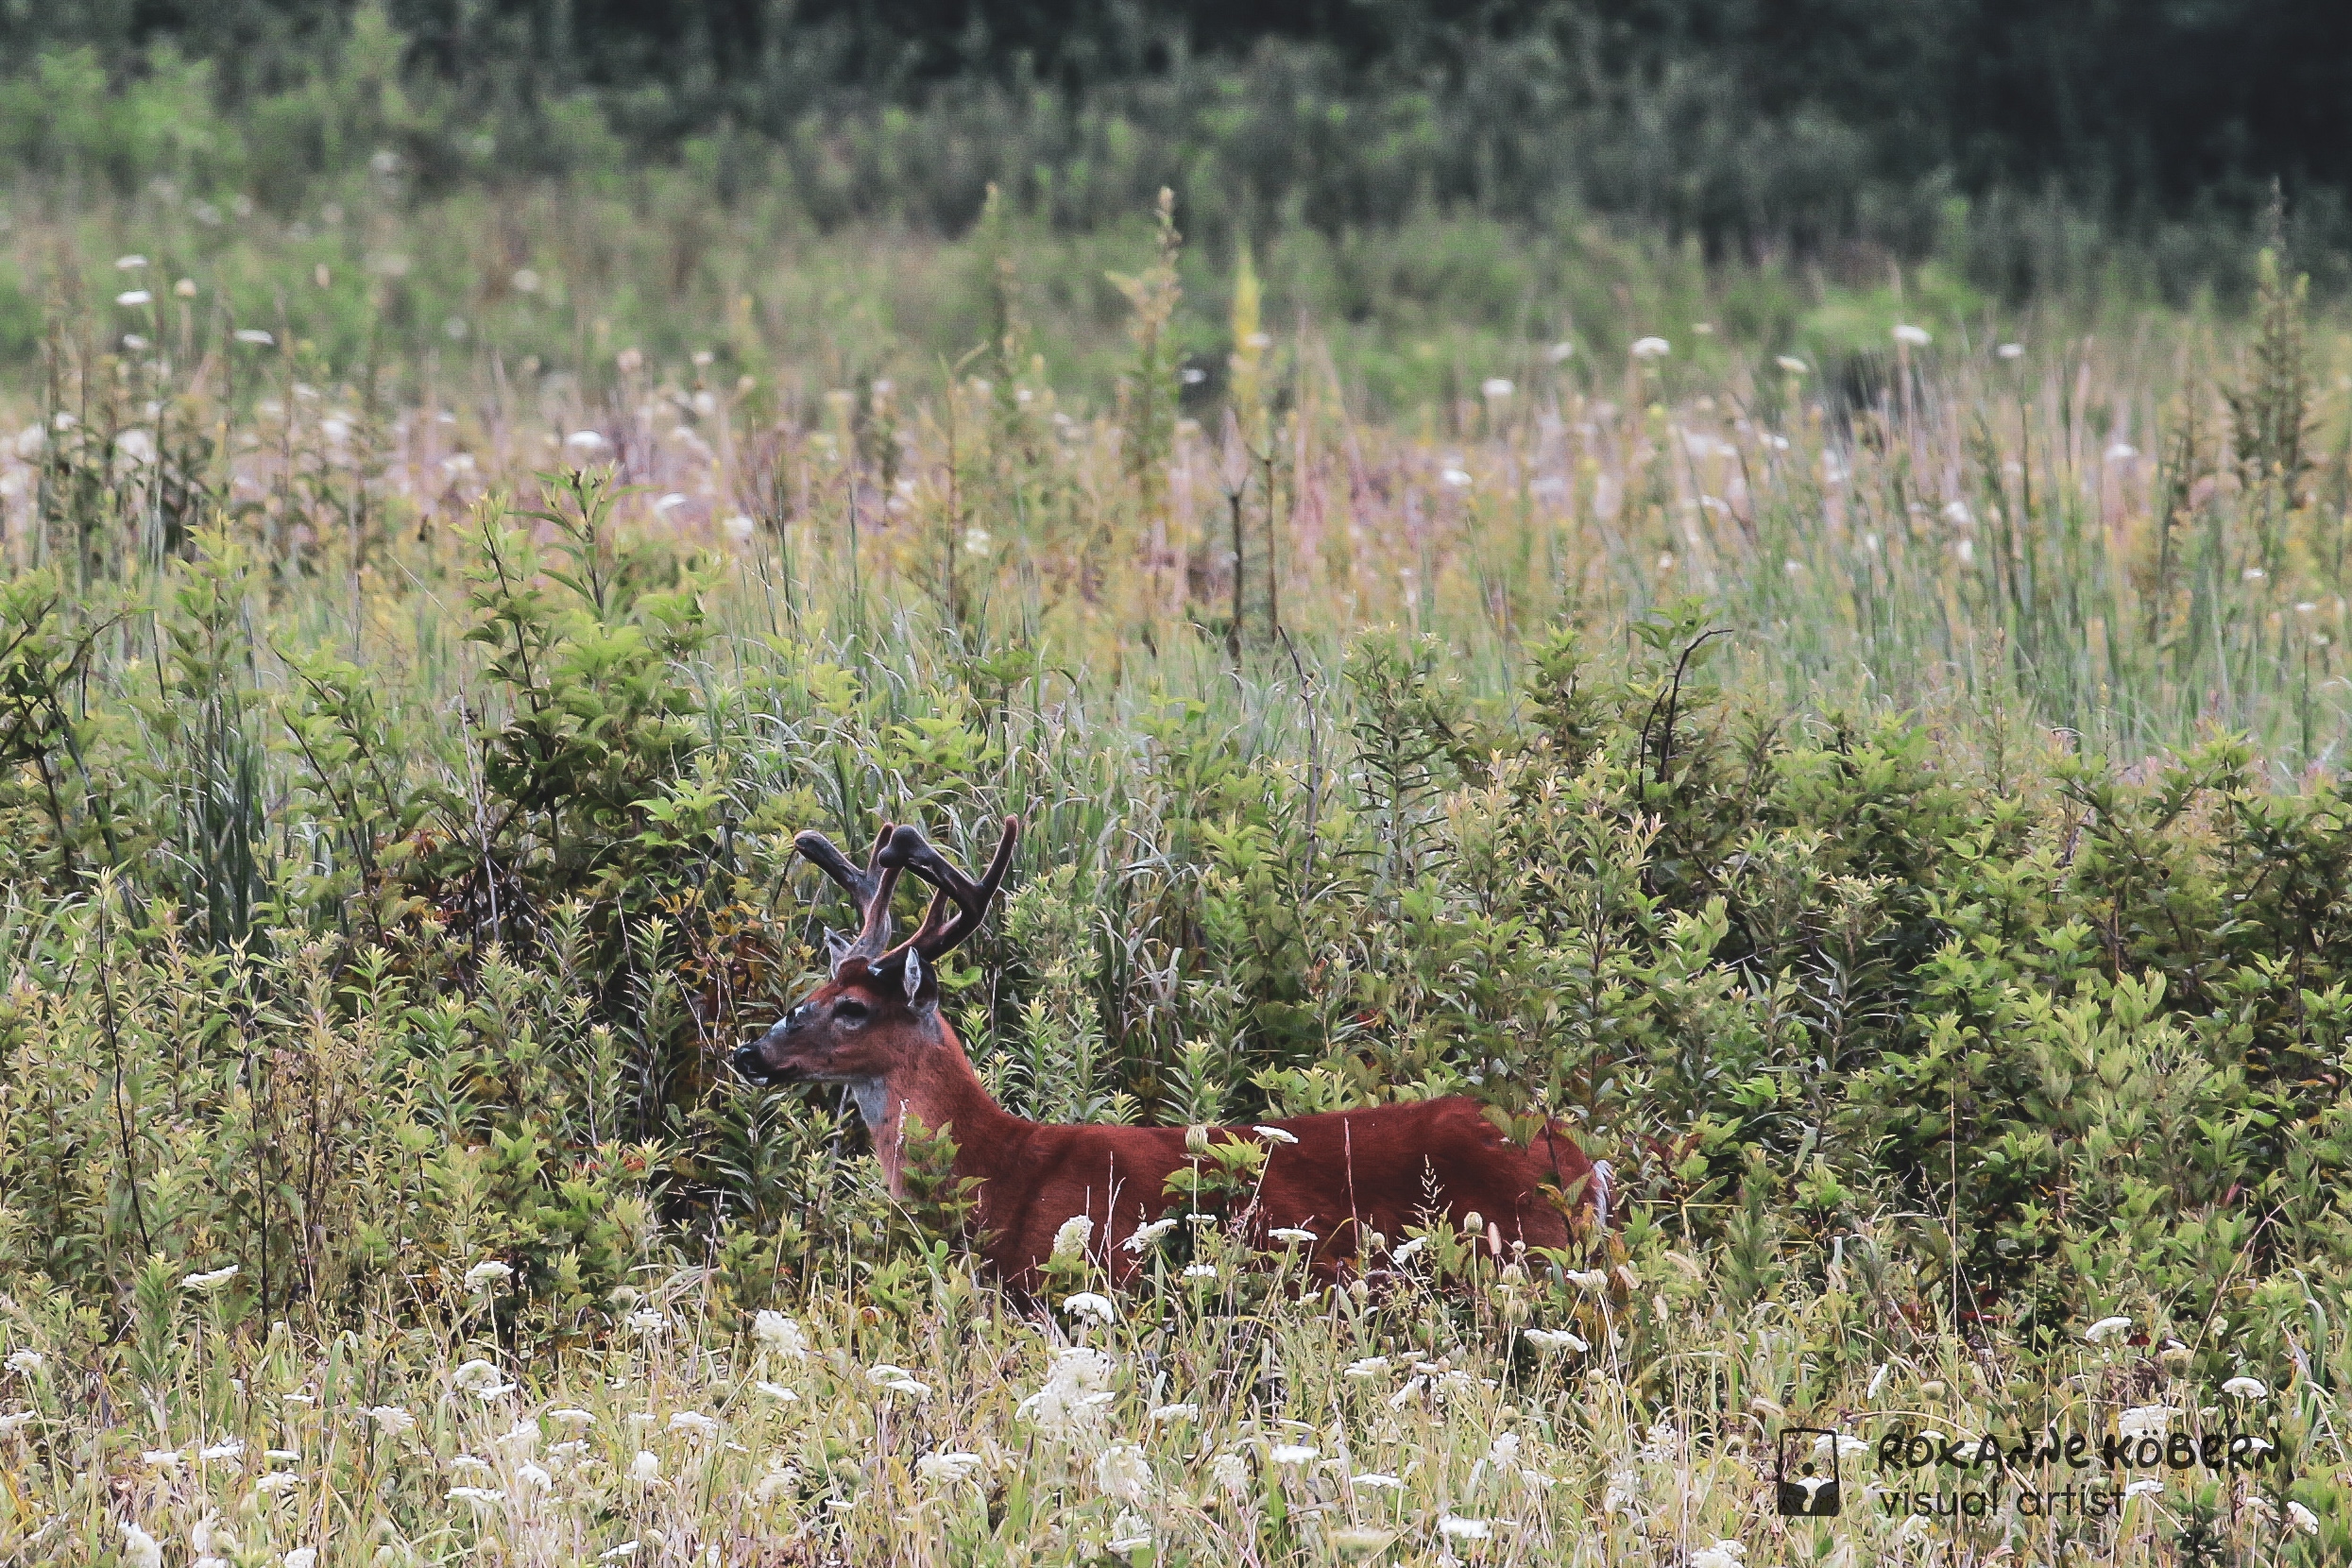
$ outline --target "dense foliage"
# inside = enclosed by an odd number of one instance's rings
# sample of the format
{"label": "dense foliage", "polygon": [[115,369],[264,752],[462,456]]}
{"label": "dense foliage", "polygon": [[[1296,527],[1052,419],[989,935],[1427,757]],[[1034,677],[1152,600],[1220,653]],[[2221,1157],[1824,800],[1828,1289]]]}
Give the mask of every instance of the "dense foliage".
{"label": "dense foliage", "polygon": [[1413,5],[1134,8],[1038,0],[974,4],[442,5],[250,0],[233,6],[26,6],[0,12],[0,157],[52,175],[134,189],[160,176],[216,200],[238,192],[291,212],[318,179],[396,155],[427,190],[529,175],[610,176],[635,155],[680,160],[710,177],[719,198],[788,180],[819,222],[877,215],[961,230],[979,213],[988,183],[1065,227],[1099,228],[1174,186],[1192,230],[1221,247],[1300,221],[1332,236],[1440,209],[1548,226],[1565,206],[1636,217],[1730,253],[1831,252],[1853,239],[1925,255],[1971,202],[1978,279],[2006,291],[2084,281],[2094,230],[2131,234],[2170,288],[2225,275],[2279,180],[2320,259],[2341,236],[2347,181],[2344,66],[2333,8],[2313,0],[2232,6],[1807,5],[1537,0],[1464,9]]}
{"label": "dense foliage", "polygon": [[[1073,682],[1007,644],[978,660],[909,636],[717,633],[708,568],[614,537],[604,489],[584,480],[550,495],[551,556],[494,508],[435,569],[476,660],[444,765],[402,728],[418,718],[331,648],[288,649],[273,680],[254,674],[279,639],[248,551],[212,531],[151,602],[94,617],[32,572],[9,596],[8,1071],[0,1077],[0,1278],[119,1304],[145,1269],[243,1262],[260,1308],[338,1318],[383,1292],[431,1297],[486,1252],[510,1261],[535,1333],[576,1328],[648,1249],[707,1248],[754,1301],[843,1248],[890,1279],[883,1214],[855,1176],[832,1106],[725,1082],[716,1056],[812,979],[830,895],[790,857],[793,830],[918,819],[954,844],[1005,810],[1033,822],[1004,916],[951,976],[951,1003],[1002,1096],[1041,1116],[1224,1120],[1450,1092],[1570,1115],[1629,1181],[1633,1254],[1720,1245],[1729,1291],[1768,1296],[1850,1246],[1897,1310],[2053,1335],[2144,1293],[2256,1325],[2271,1292],[2326,1290],[2352,1262],[2343,1072],[2352,826],[2332,783],[2278,793],[2231,741],[2135,769],[2049,755],[1963,760],[1912,720],[1782,716],[1738,703],[1712,679],[1705,610],[1686,605],[1643,620],[1631,658],[1596,657],[1572,630],[1535,642],[1508,700],[1473,701],[1435,642],[1375,632],[1321,671],[1278,659],[1244,681],[1245,704]],[[158,649],[93,677],[92,648]]]}
{"label": "dense foliage", "polygon": [[[1152,1539],[1177,1562],[1423,1541],[1438,1561],[1493,1522],[1595,1557],[1713,1551],[1748,1526],[1775,1427],[1798,1416],[1977,1432],[2158,1420],[2275,1442],[2258,1472],[2178,1477],[2119,1519],[1986,1525],[2012,1546],[2153,1563],[2226,1537],[2264,1564],[2340,1559],[2347,1305],[2345,1039],[2348,405],[2300,285],[2265,256],[2247,330],[2157,317],[2146,350],[2031,338],[1994,352],[1917,273],[1907,300],[1824,299],[1810,329],[1860,345],[1832,376],[1727,310],[1720,334],[1461,343],[1417,430],[1362,418],[1310,329],[1275,320],[1245,255],[1207,355],[1179,311],[1188,264],[1167,206],[1101,282],[1118,303],[1099,413],[1056,385],[1014,231],[994,215],[934,332],[980,341],[926,391],[806,350],[746,293],[638,347],[575,303],[576,342],[519,285],[475,370],[384,347],[377,329],[466,266],[336,286],[348,247],[383,243],[389,213],[180,245],[196,216],[162,200],[105,278],[116,315],[43,323],[43,382],[0,430],[0,1554],[106,1563],[134,1521],[212,1556],[366,1542],[369,1561],[644,1559],[1055,1560]],[[992,1087],[1031,1116],[1203,1123],[1448,1093],[1568,1116],[1621,1176],[1623,1229],[1572,1258],[1506,1260],[1440,1222],[1392,1239],[1376,1287],[1293,1294],[1285,1260],[1212,1223],[1163,1239],[1145,1284],[1093,1305],[1099,1259],[1053,1263],[1049,1323],[976,1281],[942,1142],[922,1139],[904,1202],[881,1192],[851,1110],[823,1092],[752,1090],[723,1058],[813,981],[839,895],[792,852],[792,833],[913,819],[968,861],[1009,811],[1031,823],[1001,909],[942,979]],[[1245,1203],[1257,1142],[1204,1154],[1186,1212]],[[594,255],[626,230],[601,208],[522,259]],[[1881,1510],[1852,1526],[1883,1561],[1927,1550],[1917,1523]],[[799,1313],[813,1349],[743,1333],[760,1308]],[[1653,321],[1686,300],[1669,278],[1634,298]],[[651,276],[606,256],[613,298]]]}

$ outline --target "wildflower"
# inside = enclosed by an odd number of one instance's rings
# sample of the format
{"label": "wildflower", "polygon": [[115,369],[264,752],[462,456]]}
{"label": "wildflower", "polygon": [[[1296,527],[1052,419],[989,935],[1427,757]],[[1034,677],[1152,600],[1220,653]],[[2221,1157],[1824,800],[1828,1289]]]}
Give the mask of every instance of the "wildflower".
{"label": "wildflower", "polygon": [[704,1413],[692,1411],[680,1411],[672,1416],[669,1424],[670,1430],[685,1432],[691,1438],[698,1440],[707,1440],[717,1433],[719,1423],[715,1419]]}
{"label": "wildflower", "polygon": [[1390,1361],[1385,1356],[1371,1356],[1352,1362],[1344,1370],[1344,1375],[1359,1380],[1368,1379],[1387,1372],[1390,1367]]}
{"label": "wildflower", "polygon": [[1118,1501],[1131,1505],[1140,1505],[1146,1502],[1153,1490],[1155,1479],[1149,1459],[1141,1446],[1128,1442],[1113,1443],[1098,1457],[1095,1470],[1097,1483],[1104,1493]]}
{"label": "wildflower", "polygon": [[1910,324],[1899,324],[1893,328],[1892,335],[1897,343],[1908,347],[1927,347],[1932,341],[1932,337],[1925,330]]}
{"label": "wildflower", "polygon": [[2132,1325],[2133,1320],[2127,1316],[2111,1316],[2096,1321],[2085,1331],[2085,1338],[2093,1344],[2102,1343],[2128,1330]]}
{"label": "wildflower", "polygon": [[1076,1293],[1065,1299],[1063,1305],[1065,1312],[1082,1321],[1107,1325],[1116,1319],[1116,1308],[1110,1299],[1099,1293],[1089,1291]]}
{"label": "wildflower", "polygon": [[1270,1238],[1287,1244],[1301,1245],[1315,1243],[1319,1239],[1312,1231],[1294,1227],[1285,1227],[1272,1230],[1270,1234]]}
{"label": "wildflower", "polygon": [[2125,1440],[2166,1437],[2171,1418],[2182,1412],[2177,1407],[2156,1404],[2127,1408],[2119,1416],[2118,1432]]}
{"label": "wildflower", "polygon": [[672,514],[687,505],[689,498],[679,492],[672,492],[664,495],[655,502],[654,508],[656,514],[667,520]]}
{"label": "wildflower", "polygon": [[2319,1528],[2319,1520],[2313,1511],[2301,1502],[2291,1500],[2287,1505],[2287,1510],[2291,1521],[2295,1528],[2306,1535],[2317,1535]]}
{"label": "wildflower", "polygon": [[537,293],[541,285],[542,280],[535,270],[526,267],[518,269],[512,275],[510,281],[515,290],[525,295]]}
{"label": "wildflower", "polygon": [[502,1454],[513,1458],[527,1458],[536,1454],[541,1435],[536,1421],[524,1419],[492,1442]]}
{"label": "wildflower", "polygon": [[404,1409],[396,1406],[379,1406],[369,1409],[368,1414],[376,1423],[380,1429],[391,1436],[398,1436],[413,1429],[416,1424],[416,1418]]}
{"label": "wildflower", "polygon": [[1633,358],[1646,361],[1659,359],[1667,356],[1671,350],[1668,340],[1656,336],[1645,336],[1635,341],[1629,350]]}
{"label": "wildflower", "polygon": [[1942,515],[1947,521],[1957,527],[1969,527],[1973,525],[1973,515],[1964,501],[1955,500],[1943,506]]}
{"label": "wildflower", "polygon": [[534,1490],[544,1490],[553,1485],[552,1474],[536,1463],[525,1462],[516,1470],[516,1479],[519,1485]]}
{"label": "wildflower", "polygon": [[237,342],[252,346],[268,347],[274,346],[274,335],[266,330],[249,328],[236,330],[232,335]]}
{"label": "wildflower", "polygon": [[1491,1525],[1487,1521],[1448,1514],[1440,1516],[1439,1526],[1440,1533],[1449,1540],[1478,1541],[1489,1539],[1491,1534]]}
{"label": "wildflower", "polygon": [[967,1452],[939,1452],[921,1456],[916,1464],[917,1474],[926,1482],[941,1486],[950,1486],[966,1479],[982,1467],[981,1456]]}
{"label": "wildflower", "polygon": [[595,461],[601,453],[610,451],[612,443],[599,432],[591,430],[579,430],[569,435],[564,441],[565,450],[582,464]]}
{"label": "wildflower", "polygon": [[1150,1418],[1155,1424],[1180,1421],[1198,1421],[1200,1414],[1199,1404],[1182,1403],[1155,1406],[1150,1412]]}
{"label": "wildflower", "polygon": [[919,1401],[928,1398],[931,1391],[929,1386],[913,1378],[902,1376],[884,1380],[881,1386],[885,1391],[897,1394]]}
{"label": "wildflower", "polygon": [[1720,1539],[1712,1546],[1693,1553],[1690,1559],[1690,1568],[1737,1568],[1746,1552],[1745,1543]]}
{"label": "wildflower", "polygon": [[477,1507],[485,1507],[503,1501],[506,1494],[501,1490],[465,1485],[451,1488],[448,1496],[452,1502],[463,1501]]}
{"label": "wildflower", "polygon": [[1219,1456],[1210,1462],[1209,1473],[1212,1483],[1229,1496],[1237,1499],[1245,1495],[1248,1490],[1249,1476],[1247,1465],[1239,1456],[1231,1453]]}
{"label": "wildflower", "polygon": [[549,1457],[560,1463],[569,1463],[583,1457],[587,1455],[588,1446],[585,1441],[573,1440],[555,1443],[548,1449]]}
{"label": "wildflower", "polygon": [[785,1314],[772,1310],[762,1310],[756,1315],[753,1327],[754,1338],[761,1351],[796,1360],[807,1359],[809,1353],[809,1343],[805,1334],[795,1321]]}
{"label": "wildflower", "polygon": [[240,1273],[240,1265],[230,1264],[221,1269],[208,1272],[192,1273],[184,1277],[181,1284],[183,1289],[197,1294],[211,1293]]}
{"label": "wildflower", "polygon": [[2248,1400],[2265,1398],[2269,1392],[2267,1386],[2259,1380],[2250,1376],[2239,1375],[2226,1380],[2221,1387],[2224,1392],[2240,1399]]}
{"label": "wildflower", "polygon": [[1515,390],[1514,383],[1507,378],[1491,377],[1481,383],[1481,396],[1490,401],[1498,401],[1510,397]]}
{"label": "wildflower", "polygon": [[755,1501],[763,1504],[771,1502],[777,1496],[797,1488],[800,1477],[797,1470],[778,1458],[772,1458],[768,1469],[753,1486],[752,1492]]}
{"label": "wildflower", "polygon": [[976,526],[967,529],[962,540],[963,551],[976,556],[985,556],[993,547],[993,536],[986,530]]}
{"label": "wildflower", "polygon": [[1426,1246],[1426,1236],[1413,1238],[1393,1249],[1390,1254],[1392,1261],[1400,1264],[1408,1261]]}
{"label": "wildflower", "polygon": [[2107,448],[2105,455],[2107,462],[2123,462],[2137,458],[2139,454],[2137,449],[2127,443],[2118,441]]}
{"label": "wildflower", "polygon": [[2267,577],[2267,573],[2262,568],[2248,567],[2241,573],[2241,580],[2249,582],[2255,582],[2263,580]]}
{"label": "wildflower", "polygon": [[619,1543],[600,1555],[599,1561],[624,1561],[634,1557],[640,1548],[640,1542],[635,1539]]}
{"label": "wildflower", "polygon": [[1776,356],[1776,365],[1789,374],[1801,376],[1809,373],[1810,368],[1806,362],[1801,359],[1786,354]]}
{"label": "wildflower", "polygon": [[1657,1463],[1674,1463],[1680,1457],[1681,1435],[1671,1423],[1662,1420],[1650,1425],[1645,1436],[1645,1441],[1634,1456],[1643,1462]]}
{"label": "wildflower", "polygon": [[5,1365],[9,1371],[29,1377],[41,1371],[44,1364],[44,1357],[39,1353],[30,1349],[20,1349],[8,1356]]}
{"label": "wildflower", "polygon": [[[0,1417],[0,1437],[11,1435],[30,1424],[37,1417],[37,1411],[27,1409],[18,1411]],[[172,1458],[177,1459],[178,1456],[174,1454]]]}
{"label": "wildflower", "polygon": [[1540,1350],[1548,1352],[1562,1349],[1582,1353],[1589,1349],[1588,1342],[1569,1331],[1550,1331],[1540,1329],[1527,1329],[1522,1337]]}
{"label": "wildflower", "polygon": [[118,1527],[124,1539],[123,1559],[128,1568],[162,1568],[163,1559],[161,1546],[155,1537],[135,1523],[120,1521]]}
{"label": "wildflower", "polygon": [[1303,1464],[1318,1457],[1320,1451],[1315,1447],[1297,1444],[1275,1444],[1270,1448],[1268,1457],[1271,1463],[1294,1466]]}
{"label": "wildflower", "polygon": [[1055,1262],[1082,1261],[1092,1238],[1094,1224],[1090,1218],[1080,1214],[1065,1219],[1056,1231],[1051,1247],[1051,1260]]}
{"label": "wildflower", "polygon": [[1402,1409],[1418,1393],[1428,1386],[1429,1379],[1425,1376],[1416,1373],[1395,1393],[1390,1396],[1388,1403],[1390,1409]]}
{"label": "wildflower", "polygon": [[1564,1275],[1568,1282],[1581,1290],[1591,1293],[1596,1293],[1606,1288],[1609,1278],[1604,1270],[1570,1270]]}
{"label": "wildflower", "polygon": [[1182,1272],[1182,1278],[1188,1280],[1212,1281],[1217,1277],[1218,1270],[1215,1265],[1203,1262],[1188,1265]]}
{"label": "wildflower", "polygon": [[467,1271],[463,1281],[469,1290],[480,1290],[510,1279],[514,1273],[512,1267],[501,1261],[486,1260],[475,1265]]}
{"label": "wildflower", "polygon": [[453,1473],[461,1474],[487,1476],[493,1473],[494,1467],[486,1460],[469,1454],[460,1453],[447,1461],[447,1468]]}
{"label": "wildflower", "polygon": [[217,1514],[207,1513],[191,1530],[190,1542],[199,1559],[212,1557],[216,1553],[232,1554],[237,1551],[237,1544],[233,1535],[220,1525]]}
{"label": "wildflower", "polygon": [[1133,1511],[1121,1511],[1113,1527],[1113,1538],[1107,1543],[1107,1550],[1121,1555],[1151,1547],[1154,1543],[1154,1536],[1150,1523]]}
{"label": "wildflower", "polygon": [[756,522],[750,516],[738,513],[725,518],[721,524],[723,532],[731,539],[739,543],[749,540],[756,531]]}
{"label": "wildflower", "polygon": [[1152,1221],[1139,1227],[1120,1244],[1124,1249],[1139,1254],[1176,1227],[1179,1221],[1171,1217]]}
{"label": "wildflower", "polygon": [[1108,1386],[1115,1365],[1111,1357],[1099,1351],[1081,1347],[1062,1352],[1055,1360],[1043,1388],[1021,1402],[1015,1414],[1035,1423],[1050,1437],[1067,1437],[1098,1421],[1102,1407],[1115,1397]]}
{"label": "wildflower", "polygon": [[650,1486],[657,1482],[660,1477],[660,1461],[657,1456],[650,1451],[639,1450],[635,1457],[629,1471],[629,1478],[637,1484]]}
{"label": "wildflower", "polygon": [[1559,341],[1550,346],[1546,352],[1546,357],[1549,362],[1556,365],[1562,363],[1573,356],[1575,352],[1575,345],[1568,341]]}
{"label": "wildflower", "polygon": [[1404,1483],[1396,1476],[1383,1473],[1365,1473],[1351,1477],[1350,1484],[1355,1487],[1375,1490],[1401,1491]]}
{"label": "wildflower", "polygon": [[666,1314],[656,1309],[647,1308],[629,1313],[623,1321],[639,1335],[648,1337],[665,1332],[670,1326],[670,1321]]}
{"label": "wildflower", "polygon": [[1465,470],[1458,467],[1449,466],[1442,469],[1440,476],[1440,482],[1444,486],[1451,488],[1465,488],[1472,483],[1472,476]]}
{"label": "wildflower", "polygon": [[2023,344],[2012,342],[2000,345],[1996,351],[1999,357],[2007,361],[2014,361],[2022,357],[2025,351]]}
{"label": "wildflower", "polygon": [[265,1494],[276,1495],[292,1490],[300,1484],[300,1475],[291,1471],[273,1473],[262,1477],[255,1483],[256,1490]]}
{"label": "wildflower", "polygon": [[2122,1494],[2125,1501],[2143,1495],[2160,1494],[2163,1490],[2163,1481],[2154,1478],[2144,1478],[2130,1483],[2125,1488]]}
{"label": "wildflower", "polygon": [[118,294],[115,298],[115,303],[119,306],[128,308],[144,307],[151,303],[153,297],[150,291],[144,289],[134,289]]}
{"label": "wildflower", "polygon": [[1296,1135],[1280,1127],[1269,1125],[1255,1125],[1251,1129],[1254,1133],[1271,1142],[1287,1145],[1296,1145],[1299,1141]]}
{"label": "wildflower", "polygon": [[486,1400],[511,1392],[516,1385],[503,1381],[494,1364],[486,1359],[474,1358],[464,1363],[457,1369],[452,1381],[456,1388]]}
{"label": "wildflower", "polygon": [[201,1460],[209,1462],[233,1460],[242,1457],[246,1447],[242,1440],[230,1440],[201,1449],[198,1456]]}
{"label": "wildflower", "polygon": [[178,1449],[149,1450],[142,1453],[142,1463],[150,1468],[175,1472],[183,1459],[183,1454]]}
{"label": "wildflower", "polygon": [[148,264],[148,259],[143,254],[132,253],[118,257],[114,264],[117,270],[129,271],[145,268]]}
{"label": "wildflower", "polygon": [[799,1397],[794,1389],[780,1384],[762,1380],[755,1383],[754,1387],[762,1395],[779,1404],[796,1403]]}

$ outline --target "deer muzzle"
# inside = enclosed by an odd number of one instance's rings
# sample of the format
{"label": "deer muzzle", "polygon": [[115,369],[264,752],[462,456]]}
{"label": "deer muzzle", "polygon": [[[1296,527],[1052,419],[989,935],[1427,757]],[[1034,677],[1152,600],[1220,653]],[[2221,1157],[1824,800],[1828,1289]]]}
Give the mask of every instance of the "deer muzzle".
{"label": "deer muzzle", "polygon": [[750,1082],[766,1085],[790,1083],[801,1081],[801,1074],[791,1069],[775,1067],[768,1062],[762,1051],[767,1036],[763,1034],[741,1045],[731,1055],[731,1063],[737,1072]]}

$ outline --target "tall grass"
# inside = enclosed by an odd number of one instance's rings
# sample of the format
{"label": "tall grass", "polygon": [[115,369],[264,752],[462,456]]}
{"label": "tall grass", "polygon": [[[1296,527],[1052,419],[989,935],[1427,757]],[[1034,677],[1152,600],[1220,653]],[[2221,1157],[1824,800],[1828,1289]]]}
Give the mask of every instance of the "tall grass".
{"label": "tall grass", "polygon": [[[165,1561],[711,1560],[1500,1559],[1774,1561],[2332,1561],[2344,1546],[2345,1174],[2342,622],[2347,422],[2332,344],[2274,265],[2248,324],[2153,317],[2134,335],[1984,337],[1982,316],[1844,293],[1837,356],[1713,320],[1705,280],[1609,330],[1462,340],[1450,398],[1375,418],[1339,339],[1186,264],[1166,221],[1118,259],[1095,372],[1064,378],[1016,238],[983,228],[960,353],[919,378],[808,349],[750,307],[586,341],[568,363],[349,354],[152,254],[108,279],[131,302],[47,324],[43,376],[9,392],[0,666],[7,893],[0,910],[0,1550],[26,1559]],[[1065,1258],[1040,1311],[972,1277],[951,1182],[889,1202],[842,1106],[729,1081],[721,1053],[815,978],[829,895],[792,858],[791,833],[918,819],[960,855],[1003,811],[1032,825],[1002,914],[947,980],[950,1010],[1006,1102],[1038,1116],[1219,1121],[1453,1092],[1569,1115],[1626,1175],[1626,1227],[1566,1259],[1502,1257],[1434,1222],[1341,1291],[1307,1289],[1214,1225],[1185,1233],[1089,1326],[1100,1258]],[[1892,1428],[2259,1431],[2276,1463],[2166,1474],[2110,1516],[1910,1523],[1870,1494],[1828,1530],[1762,1510],[1776,1431],[1800,1415],[1873,1441]],[[340,265],[301,252],[276,283],[331,293]]]}

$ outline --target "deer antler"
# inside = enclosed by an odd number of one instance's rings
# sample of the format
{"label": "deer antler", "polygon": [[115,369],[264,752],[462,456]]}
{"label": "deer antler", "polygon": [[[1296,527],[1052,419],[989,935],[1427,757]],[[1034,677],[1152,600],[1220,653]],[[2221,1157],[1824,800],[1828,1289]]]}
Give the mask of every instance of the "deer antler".
{"label": "deer antler", "polygon": [[913,827],[902,826],[895,830],[891,853],[936,889],[923,923],[911,937],[882,957],[881,964],[887,965],[911,951],[929,963],[952,949],[977,929],[1007,870],[1020,831],[1019,818],[1008,816],[1003,820],[998,843],[986,874],[976,883],[940,855]]}
{"label": "deer antler", "polygon": [[[976,883],[945,859],[912,825],[883,825],[865,870],[861,872],[823,834],[811,829],[795,836],[795,847],[858,900],[862,926],[857,939],[835,954],[835,966],[852,956],[864,959],[869,973],[883,974],[899,967],[912,953],[928,963],[950,950],[977,929],[1007,870],[1019,831],[1019,819],[1007,817],[988,872]],[[890,900],[901,873],[909,869],[937,889],[920,927],[904,942],[890,947]]]}
{"label": "deer antler", "polygon": [[871,968],[877,966],[889,946],[891,931],[890,901],[907,860],[905,853],[893,854],[897,833],[914,833],[912,828],[895,829],[887,823],[883,825],[865,870],[861,872],[823,833],[809,829],[795,836],[795,847],[854,897],[860,908],[861,929],[854,941],[833,953],[834,968],[849,957],[862,957]]}

